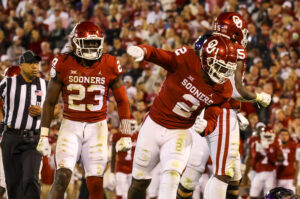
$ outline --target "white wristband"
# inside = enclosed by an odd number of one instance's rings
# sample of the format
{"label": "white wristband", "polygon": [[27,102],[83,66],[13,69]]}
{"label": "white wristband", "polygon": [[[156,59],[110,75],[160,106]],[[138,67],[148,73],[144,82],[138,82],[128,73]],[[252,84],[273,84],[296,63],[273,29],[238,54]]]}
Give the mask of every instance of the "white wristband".
{"label": "white wristband", "polygon": [[41,127],[40,136],[44,136],[48,137],[49,135],[49,128],[45,127]]}

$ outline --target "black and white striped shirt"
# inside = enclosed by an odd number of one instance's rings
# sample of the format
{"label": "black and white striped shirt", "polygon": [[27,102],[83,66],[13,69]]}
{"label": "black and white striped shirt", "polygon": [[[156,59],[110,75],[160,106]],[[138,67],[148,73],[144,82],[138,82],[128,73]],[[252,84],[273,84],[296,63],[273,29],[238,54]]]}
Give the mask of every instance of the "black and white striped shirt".
{"label": "black and white striped shirt", "polygon": [[47,86],[47,81],[41,78],[36,78],[31,82],[27,83],[21,75],[10,77],[4,78],[0,84],[0,95],[2,98],[4,104],[4,108],[5,116],[3,120],[4,124],[12,128],[17,129],[36,130],[40,129],[41,121],[41,117],[31,117],[29,114],[29,107],[32,105],[38,105],[42,107],[45,99]]}

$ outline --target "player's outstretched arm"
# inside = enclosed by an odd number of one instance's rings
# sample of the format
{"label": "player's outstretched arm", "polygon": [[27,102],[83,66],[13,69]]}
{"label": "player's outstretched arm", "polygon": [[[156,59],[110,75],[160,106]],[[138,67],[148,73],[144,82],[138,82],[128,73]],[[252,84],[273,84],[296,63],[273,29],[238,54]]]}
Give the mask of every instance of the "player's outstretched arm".
{"label": "player's outstretched arm", "polygon": [[234,89],[234,91],[233,98],[238,100],[241,101],[251,101],[259,103],[263,106],[266,107],[270,104],[271,100],[271,96],[270,95],[263,92],[261,93],[255,93],[247,89],[243,84],[242,79],[243,61],[238,61],[237,66],[237,70],[236,68],[234,79],[235,77],[235,85],[233,85]]}
{"label": "player's outstretched arm", "polygon": [[[134,58],[134,60],[138,62],[143,60],[151,62],[162,67],[168,71],[170,72],[174,72],[175,70],[176,65],[175,60],[175,53],[160,49],[158,49],[152,46],[148,45],[140,45],[138,46],[131,46],[127,48],[127,54]],[[185,53],[187,49],[185,47],[181,49],[179,49]],[[183,50],[182,49],[185,49],[185,51]]]}

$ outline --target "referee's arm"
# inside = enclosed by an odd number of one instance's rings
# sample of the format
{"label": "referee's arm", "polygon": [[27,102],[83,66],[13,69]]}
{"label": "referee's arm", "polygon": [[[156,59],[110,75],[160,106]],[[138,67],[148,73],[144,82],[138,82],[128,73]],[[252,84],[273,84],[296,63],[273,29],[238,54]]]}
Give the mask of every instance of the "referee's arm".
{"label": "referee's arm", "polygon": [[56,76],[50,80],[47,90],[46,97],[43,107],[41,123],[41,127],[44,127],[49,128],[54,114],[54,109],[59,97],[60,92],[62,88],[63,84],[58,78],[58,77],[57,73]]}
{"label": "referee's arm", "polygon": [[1,81],[0,86],[0,95],[3,100],[6,94],[6,88],[7,78],[5,78]]}

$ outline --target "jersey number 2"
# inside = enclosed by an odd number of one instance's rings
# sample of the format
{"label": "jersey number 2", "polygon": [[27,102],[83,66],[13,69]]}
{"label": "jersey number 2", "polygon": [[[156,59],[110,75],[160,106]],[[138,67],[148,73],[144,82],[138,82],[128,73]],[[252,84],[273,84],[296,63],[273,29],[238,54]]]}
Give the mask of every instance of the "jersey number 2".
{"label": "jersey number 2", "polygon": [[193,111],[195,111],[200,105],[200,101],[195,98],[195,97],[190,94],[184,94],[182,98],[192,104],[192,106],[187,105],[185,102],[177,102],[173,109],[173,112],[183,117],[187,118],[191,117]]}
{"label": "jersey number 2", "polygon": [[[70,91],[79,91],[79,93],[77,94],[71,94],[68,96],[68,100],[69,108],[70,109],[78,111],[86,111],[86,107],[89,111],[98,111],[102,109],[103,103],[103,96],[105,92],[105,87],[101,85],[91,85],[86,89],[86,87],[80,84],[70,84],[67,86],[67,90]],[[99,102],[98,105],[88,104],[74,104],[74,100],[80,101],[85,99],[86,90],[88,93],[89,92],[100,91],[100,95],[95,95],[94,100]]]}

